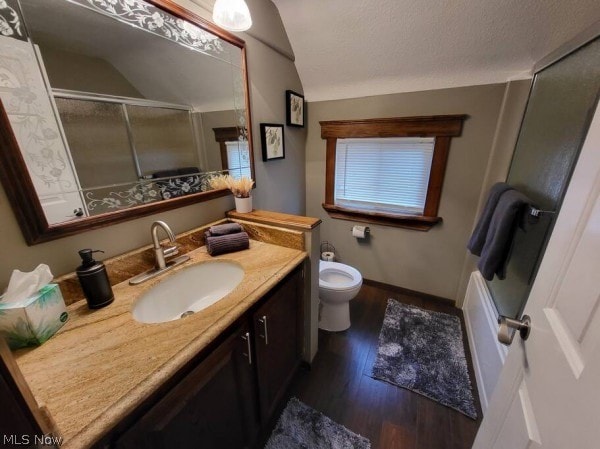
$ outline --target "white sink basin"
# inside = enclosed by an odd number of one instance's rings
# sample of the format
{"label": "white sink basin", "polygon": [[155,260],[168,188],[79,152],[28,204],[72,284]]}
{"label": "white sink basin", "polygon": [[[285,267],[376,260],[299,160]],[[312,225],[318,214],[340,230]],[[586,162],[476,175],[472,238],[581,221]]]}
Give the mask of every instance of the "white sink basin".
{"label": "white sink basin", "polygon": [[132,312],[134,320],[145,323],[159,323],[175,320],[202,310],[217,302],[233,290],[242,280],[244,276],[244,271],[240,266],[232,262],[224,261],[213,261],[190,266],[175,273],[163,280],[140,297],[133,306]]}

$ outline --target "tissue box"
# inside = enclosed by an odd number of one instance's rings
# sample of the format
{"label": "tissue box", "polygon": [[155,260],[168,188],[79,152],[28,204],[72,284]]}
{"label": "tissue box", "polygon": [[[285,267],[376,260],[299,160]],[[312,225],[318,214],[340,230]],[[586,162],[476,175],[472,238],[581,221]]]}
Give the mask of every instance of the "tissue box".
{"label": "tissue box", "polygon": [[68,315],[62,294],[57,284],[47,284],[34,295],[20,302],[8,304],[3,303],[0,295],[0,335],[4,336],[12,349],[42,344],[58,331],[68,319]]}

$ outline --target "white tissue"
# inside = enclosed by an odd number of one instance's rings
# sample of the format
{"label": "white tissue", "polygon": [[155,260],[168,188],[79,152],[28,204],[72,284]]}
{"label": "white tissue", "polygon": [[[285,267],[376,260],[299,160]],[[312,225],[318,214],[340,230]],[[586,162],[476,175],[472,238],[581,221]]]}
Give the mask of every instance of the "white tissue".
{"label": "white tissue", "polygon": [[13,270],[6,292],[2,299],[2,303],[16,303],[25,300],[37,292],[43,287],[52,281],[53,276],[47,264],[40,264],[32,272],[22,272],[18,270]]}
{"label": "white tissue", "polygon": [[362,239],[366,238],[366,234],[370,231],[367,230],[370,228],[363,226],[359,226],[355,225],[352,229],[352,235],[358,239]]}
{"label": "white tissue", "polygon": [[326,261],[335,261],[335,254],[332,252],[322,252],[321,255],[321,260]]}

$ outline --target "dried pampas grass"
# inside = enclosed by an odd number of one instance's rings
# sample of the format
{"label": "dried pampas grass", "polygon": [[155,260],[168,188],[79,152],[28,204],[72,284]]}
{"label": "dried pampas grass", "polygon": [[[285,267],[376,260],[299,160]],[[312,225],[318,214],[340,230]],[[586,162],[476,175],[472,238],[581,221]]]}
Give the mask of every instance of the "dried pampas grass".
{"label": "dried pampas grass", "polygon": [[229,175],[224,175],[220,174],[222,175],[217,175],[212,177],[209,179],[209,183],[211,188],[216,190],[223,189],[229,189],[230,182],[230,178],[233,178]]}
{"label": "dried pampas grass", "polygon": [[211,188],[216,189],[229,189],[235,197],[242,198],[249,198],[254,182],[251,178],[244,176],[238,179],[234,178],[230,175],[218,175],[211,178],[209,181]]}

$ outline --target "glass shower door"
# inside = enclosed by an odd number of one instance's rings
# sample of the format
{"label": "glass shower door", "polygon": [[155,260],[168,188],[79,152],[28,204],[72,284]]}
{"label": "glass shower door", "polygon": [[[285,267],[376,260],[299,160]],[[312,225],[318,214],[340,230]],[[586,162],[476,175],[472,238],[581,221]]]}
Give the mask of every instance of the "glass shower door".
{"label": "glass shower door", "polygon": [[517,318],[523,310],[554,224],[597,103],[600,86],[600,37],[540,71],[535,76],[507,180],[508,184],[528,196],[536,207],[549,212],[541,214],[538,218],[528,215],[523,218],[523,229],[519,228],[516,233],[504,280],[494,279],[487,284],[500,315]]}

